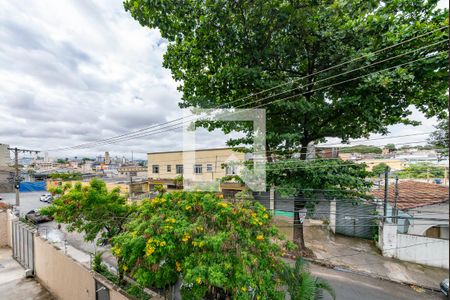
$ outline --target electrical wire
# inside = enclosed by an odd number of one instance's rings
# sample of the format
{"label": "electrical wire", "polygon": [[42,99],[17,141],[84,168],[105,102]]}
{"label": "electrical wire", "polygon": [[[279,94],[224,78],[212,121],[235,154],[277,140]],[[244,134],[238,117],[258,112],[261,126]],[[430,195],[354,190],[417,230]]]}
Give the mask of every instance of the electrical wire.
{"label": "electrical wire", "polygon": [[[438,31],[443,29],[447,27],[441,27],[443,28],[436,29],[430,32],[424,34],[396,44],[391,46],[380,49],[372,53],[366,54],[357,58],[343,63],[315,73],[304,77],[305,78],[316,75],[322,72],[329,71],[327,70],[333,69],[341,65],[347,64],[353,61],[360,59],[369,55],[373,55],[374,54],[408,42],[415,39],[425,36],[437,31]],[[160,124],[156,124],[149,127],[137,130],[132,133],[137,133],[159,126],[166,124],[172,123],[178,120],[185,118],[186,117],[182,117],[171,121]],[[131,134],[131,133],[127,133],[118,136],[106,139],[101,140],[99,141],[104,141],[125,136]],[[85,146],[86,144],[65,148],[58,148],[58,150],[69,149],[73,149],[72,148],[81,146]],[[265,90],[267,91],[262,91],[256,94],[268,91],[273,89],[275,87]],[[246,97],[238,99],[233,102],[244,100]],[[50,149],[47,151],[56,151],[56,149]],[[436,44],[437,43],[430,45],[424,47],[426,48]],[[290,84],[289,82],[279,86]],[[257,94],[246,96],[249,97],[256,95]],[[422,48],[412,50],[416,51]],[[303,79],[302,77],[297,80]],[[444,41],[440,41],[439,44]],[[260,99],[256,101],[262,101]],[[90,145],[95,142],[91,142]],[[231,101],[228,105],[232,103]],[[389,60],[394,58],[390,58]],[[381,62],[375,63],[377,64]],[[412,51],[408,52],[409,53]],[[350,72],[352,71],[347,71]]]}

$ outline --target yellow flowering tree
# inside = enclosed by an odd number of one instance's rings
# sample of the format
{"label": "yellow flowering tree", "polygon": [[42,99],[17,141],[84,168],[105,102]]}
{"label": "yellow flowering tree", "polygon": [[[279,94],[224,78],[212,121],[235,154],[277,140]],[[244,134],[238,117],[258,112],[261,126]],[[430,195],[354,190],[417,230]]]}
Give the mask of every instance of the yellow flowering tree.
{"label": "yellow flowering tree", "polygon": [[273,241],[279,238],[278,232],[271,222],[271,216],[260,203],[246,201],[235,203],[230,203],[211,193],[189,192],[176,192],[162,195],[152,200],[145,200],[139,209],[136,218],[127,225],[127,230],[113,239],[113,252],[123,263],[124,271],[142,285],[148,287],[167,289],[180,282],[183,299],[194,299],[211,298],[219,296],[237,299],[282,299],[283,295],[280,291],[280,282],[276,271],[285,264],[279,259],[282,249]]}

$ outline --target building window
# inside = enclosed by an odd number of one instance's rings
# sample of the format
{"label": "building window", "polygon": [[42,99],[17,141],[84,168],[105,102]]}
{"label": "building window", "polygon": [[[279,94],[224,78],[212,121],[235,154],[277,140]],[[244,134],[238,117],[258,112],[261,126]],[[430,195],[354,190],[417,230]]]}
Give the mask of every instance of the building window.
{"label": "building window", "polygon": [[176,173],[179,174],[183,174],[183,165],[176,165]]}
{"label": "building window", "polygon": [[237,174],[236,170],[236,166],[226,166],[226,175],[235,175]]}
{"label": "building window", "polygon": [[152,168],[152,172],[155,173],[159,173],[159,165],[153,165]]}
{"label": "building window", "polygon": [[212,164],[207,164],[207,172],[210,173],[213,171],[213,167]]}
{"label": "building window", "polygon": [[171,165],[167,165],[167,172],[171,172]]}
{"label": "building window", "polygon": [[194,167],[194,174],[202,174],[202,165],[200,164],[195,164]]}

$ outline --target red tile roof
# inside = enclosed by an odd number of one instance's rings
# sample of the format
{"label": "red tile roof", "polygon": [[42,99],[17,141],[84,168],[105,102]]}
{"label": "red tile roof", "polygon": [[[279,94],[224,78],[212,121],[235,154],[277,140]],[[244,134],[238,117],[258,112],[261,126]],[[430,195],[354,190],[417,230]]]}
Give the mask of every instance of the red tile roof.
{"label": "red tile roof", "polygon": [[[442,203],[448,201],[449,201],[449,187],[441,185],[423,182],[411,181],[399,181],[398,186],[398,194],[397,207],[401,210],[406,210],[429,205]],[[389,183],[388,200],[391,205],[393,205],[394,201],[395,192],[393,183]],[[381,200],[384,199],[384,187],[379,188],[370,192],[372,195]]]}

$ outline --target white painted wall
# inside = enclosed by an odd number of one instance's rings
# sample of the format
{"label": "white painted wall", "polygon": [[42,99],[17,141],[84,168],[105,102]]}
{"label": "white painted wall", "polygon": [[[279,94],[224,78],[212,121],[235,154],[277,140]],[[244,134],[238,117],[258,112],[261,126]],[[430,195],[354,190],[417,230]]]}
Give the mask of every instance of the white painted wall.
{"label": "white painted wall", "polygon": [[397,234],[397,248],[395,256],[396,257],[402,260],[409,261],[431,266],[434,266],[447,269],[449,268],[449,240],[438,239],[406,234]]}
{"label": "white painted wall", "polygon": [[397,233],[397,228],[396,224],[386,223],[380,228],[378,246],[381,249],[383,256],[396,258],[401,260],[448,269],[449,267],[449,240],[431,238],[415,235]]}

